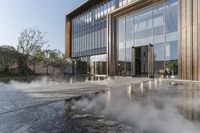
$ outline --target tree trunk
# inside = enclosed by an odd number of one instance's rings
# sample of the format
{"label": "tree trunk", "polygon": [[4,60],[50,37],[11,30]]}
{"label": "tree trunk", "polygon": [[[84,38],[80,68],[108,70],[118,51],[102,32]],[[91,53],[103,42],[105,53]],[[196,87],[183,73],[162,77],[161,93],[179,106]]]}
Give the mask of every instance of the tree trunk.
{"label": "tree trunk", "polygon": [[48,76],[48,64],[47,67],[47,73],[46,73]]}
{"label": "tree trunk", "polygon": [[53,70],[52,74],[54,74],[55,68],[53,65]]}
{"label": "tree trunk", "polygon": [[34,58],[34,71],[33,69],[34,73],[35,75],[35,71],[36,61]]}
{"label": "tree trunk", "polygon": [[25,66],[27,69],[28,63],[28,55],[26,55],[25,60]]}

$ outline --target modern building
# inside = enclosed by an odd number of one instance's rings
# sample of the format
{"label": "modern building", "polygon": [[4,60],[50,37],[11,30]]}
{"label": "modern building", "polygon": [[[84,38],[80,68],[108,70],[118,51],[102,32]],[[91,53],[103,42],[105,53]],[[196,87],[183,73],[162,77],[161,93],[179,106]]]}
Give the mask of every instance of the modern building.
{"label": "modern building", "polygon": [[158,77],[164,74],[168,77],[177,77],[181,79],[196,80],[200,80],[200,0],[88,0],[66,16],[66,56],[72,59],[73,63],[73,73],[83,73],[96,76],[100,75],[121,76],[150,76]]}

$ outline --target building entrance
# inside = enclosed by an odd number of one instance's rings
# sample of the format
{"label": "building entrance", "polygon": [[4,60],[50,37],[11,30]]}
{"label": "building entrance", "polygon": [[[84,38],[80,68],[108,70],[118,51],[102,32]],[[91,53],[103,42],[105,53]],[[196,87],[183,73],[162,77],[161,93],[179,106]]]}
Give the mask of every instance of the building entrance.
{"label": "building entrance", "polygon": [[132,47],[132,64],[131,66],[132,76],[147,77],[153,77],[154,73],[154,48],[152,44],[147,45],[138,47]]}

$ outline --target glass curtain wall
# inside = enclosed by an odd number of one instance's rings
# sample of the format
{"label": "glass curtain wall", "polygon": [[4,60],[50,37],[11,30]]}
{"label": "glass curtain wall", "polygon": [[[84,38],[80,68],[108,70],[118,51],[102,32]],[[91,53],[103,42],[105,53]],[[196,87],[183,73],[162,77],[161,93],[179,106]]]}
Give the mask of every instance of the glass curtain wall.
{"label": "glass curtain wall", "polygon": [[107,62],[107,55],[105,54],[101,54],[103,55],[99,55],[91,56],[90,59],[90,73],[91,71],[90,75],[92,76],[99,75],[106,75],[107,73],[107,64],[106,66]]}
{"label": "glass curtain wall", "polygon": [[74,58],[88,56],[96,55],[101,54],[105,54],[106,52],[106,22],[107,24],[106,15],[110,12],[117,8],[127,5],[129,3],[137,1],[138,0],[101,0],[101,1],[92,7],[86,10],[82,13],[78,15],[73,17],[71,21],[72,26],[70,27],[72,28],[71,35],[71,57]]}
{"label": "glass curtain wall", "polygon": [[105,54],[106,52],[106,15],[110,12],[116,8],[116,0],[102,0],[102,2],[100,2],[89,9],[88,9],[82,13],[77,16],[73,17],[71,21],[72,25],[71,38],[71,57],[73,58],[89,56],[101,54]]}
{"label": "glass curtain wall", "polygon": [[73,60],[73,67],[74,73],[86,74],[97,75],[107,74],[106,70],[105,72],[106,66],[106,62],[104,59],[106,52],[106,47],[107,47],[106,43],[107,37],[106,39],[107,32],[106,15],[110,12],[116,8],[116,0],[102,0],[102,1],[98,3],[89,9],[86,10],[82,13],[72,18],[71,23],[72,24],[71,29],[71,56]]}
{"label": "glass curtain wall", "polygon": [[172,0],[170,0],[166,2],[166,47],[165,51],[166,55],[166,69],[167,75],[177,75],[178,73],[178,59],[177,61],[178,55],[178,24],[177,17],[178,19],[177,9],[177,1],[176,3]]}
{"label": "glass curtain wall", "polygon": [[152,35],[153,31],[152,33],[153,29],[152,31],[153,26],[152,21],[153,17],[152,16],[152,9],[154,8],[150,7],[152,8],[148,8],[140,11],[134,14],[135,22],[134,20],[135,30],[135,42],[134,44],[137,48],[137,46],[146,45],[153,42],[152,39],[153,39]]}
{"label": "glass curtain wall", "polygon": [[161,3],[154,6],[153,13],[153,18],[154,16],[153,22],[154,28],[153,32],[154,38],[153,42],[154,46],[154,53],[155,69],[155,76],[157,76],[158,77],[160,72],[163,71],[164,71],[165,67],[164,61],[165,61],[165,29],[165,3]]}
{"label": "glass curtain wall", "polygon": [[122,7],[132,2],[138,1],[136,0],[118,0],[117,3],[118,1],[118,6],[121,7]]}
{"label": "glass curtain wall", "polygon": [[132,15],[126,17],[126,22],[125,27],[126,25],[125,30],[126,30],[125,34],[126,38],[125,36],[126,41],[125,39],[126,45],[126,50],[125,48],[126,52],[125,56],[126,64],[126,74],[127,76],[131,76],[131,72],[132,58],[131,59],[132,55],[132,51],[133,41],[132,41],[134,38],[134,32],[133,19],[134,19]]}
{"label": "glass curtain wall", "polygon": [[124,16],[123,18],[119,19],[118,23],[119,27],[118,25],[118,30],[119,36],[117,37],[118,39],[118,75],[122,76],[125,75],[126,75],[126,49],[125,36],[126,38],[125,31],[126,31],[125,28],[126,27],[125,24],[126,24],[125,20],[126,20]]}
{"label": "glass curtain wall", "polygon": [[117,22],[118,32],[117,30],[118,36],[117,35],[118,45],[118,75],[130,75],[131,67],[130,68],[131,62],[131,54],[132,46],[137,47],[148,45],[149,43],[153,44],[154,48],[154,56],[155,76],[158,76],[162,71],[169,77],[173,75],[178,75],[178,21],[177,8],[178,4],[177,0],[166,0],[165,2],[159,3],[144,9],[142,9],[126,16],[118,18]]}

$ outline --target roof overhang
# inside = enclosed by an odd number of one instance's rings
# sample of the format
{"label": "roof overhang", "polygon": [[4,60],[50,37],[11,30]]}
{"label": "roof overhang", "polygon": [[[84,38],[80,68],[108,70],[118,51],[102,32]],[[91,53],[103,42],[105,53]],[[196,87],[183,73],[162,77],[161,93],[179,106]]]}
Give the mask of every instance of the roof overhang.
{"label": "roof overhang", "polygon": [[159,2],[164,1],[166,0],[137,0],[134,2],[132,2],[124,6],[114,10],[112,12],[108,13],[108,16],[111,15],[115,17],[124,16],[122,15],[128,14],[132,12],[145,7],[153,4]]}

